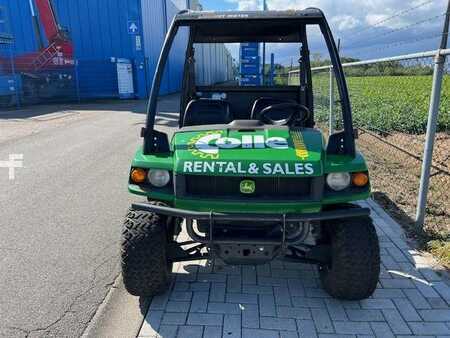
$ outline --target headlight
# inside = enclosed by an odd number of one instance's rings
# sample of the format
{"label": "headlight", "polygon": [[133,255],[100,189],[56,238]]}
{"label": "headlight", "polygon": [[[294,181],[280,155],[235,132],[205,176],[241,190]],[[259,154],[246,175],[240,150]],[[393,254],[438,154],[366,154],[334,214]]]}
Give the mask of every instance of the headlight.
{"label": "headlight", "polygon": [[150,169],[148,173],[148,179],[150,183],[154,186],[159,188],[163,187],[169,183],[170,179],[170,175],[168,171],[167,170],[155,169]]}
{"label": "headlight", "polygon": [[337,173],[331,173],[327,175],[326,181],[328,186],[332,189],[336,191],[340,191],[346,188],[350,185],[351,177],[349,173],[345,172],[339,172]]}

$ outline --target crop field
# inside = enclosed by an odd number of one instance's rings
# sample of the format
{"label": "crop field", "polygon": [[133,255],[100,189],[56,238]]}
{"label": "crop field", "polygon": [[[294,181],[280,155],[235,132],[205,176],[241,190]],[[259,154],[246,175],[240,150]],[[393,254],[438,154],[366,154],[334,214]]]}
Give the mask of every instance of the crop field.
{"label": "crop field", "polygon": [[[432,77],[428,74],[418,76],[352,76],[346,78],[352,105],[354,122],[359,130],[358,146],[368,161],[375,198],[396,218],[404,224],[410,235],[414,237],[426,248],[433,252],[445,264],[450,266],[450,183],[450,74],[444,77],[438,124],[434,150],[427,209],[427,215],[424,231],[414,226],[414,219],[421,169]],[[328,71],[313,75],[314,98],[316,119],[326,129],[329,113],[329,77]],[[335,115],[337,128],[340,124],[340,113],[339,104],[335,102]],[[338,100],[338,94],[335,89],[335,100]]]}
{"label": "crop field", "polygon": [[[378,76],[350,77],[346,78],[352,105],[354,121],[357,125],[388,132],[395,131],[413,134],[421,134],[425,132],[426,128],[429,101],[432,77],[427,75],[425,76]],[[320,119],[328,118],[329,90],[328,73],[323,73],[318,76],[313,77],[313,83],[316,109]],[[442,91],[438,131],[450,132],[450,75],[446,75],[444,79]]]}
{"label": "crop field", "polygon": [[[381,77],[355,77],[349,78],[348,83],[353,105],[355,120],[356,124],[360,126],[370,126],[382,130],[404,132],[414,134],[421,134],[425,132],[426,127],[432,76],[383,76]],[[443,86],[440,108],[441,112],[438,124],[438,131],[448,131],[450,126],[450,77],[446,76]]]}

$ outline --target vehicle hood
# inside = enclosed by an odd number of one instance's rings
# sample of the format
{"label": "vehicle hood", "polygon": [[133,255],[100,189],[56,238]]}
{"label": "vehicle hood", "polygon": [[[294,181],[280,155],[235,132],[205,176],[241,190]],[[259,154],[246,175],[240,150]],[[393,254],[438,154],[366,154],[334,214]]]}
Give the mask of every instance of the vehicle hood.
{"label": "vehicle hood", "polygon": [[288,130],[286,127],[262,130],[229,130],[225,129],[196,131],[180,131],[175,134],[172,142],[174,154],[174,169],[176,173],[183,174],[233,176],[321,176],[323,172],[323,167],[321,162],[323,154],[323,138],[320,131],[313,129]]}

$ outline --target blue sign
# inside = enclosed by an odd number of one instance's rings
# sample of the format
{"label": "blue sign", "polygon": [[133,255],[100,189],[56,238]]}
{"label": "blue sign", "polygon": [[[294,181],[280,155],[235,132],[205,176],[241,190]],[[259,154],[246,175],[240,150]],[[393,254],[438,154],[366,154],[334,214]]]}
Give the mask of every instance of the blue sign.
{"label": "blue sign", "polygon": [[132,20],[128,20],[128,33],[133,35],[138,34],[139,34],[139,26],[137,21]]}

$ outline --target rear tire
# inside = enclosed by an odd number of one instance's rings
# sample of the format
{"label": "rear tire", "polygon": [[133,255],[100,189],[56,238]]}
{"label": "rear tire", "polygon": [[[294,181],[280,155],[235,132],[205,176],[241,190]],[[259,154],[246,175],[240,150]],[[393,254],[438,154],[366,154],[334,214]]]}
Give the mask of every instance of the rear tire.
{"label": "rear tire", "polygon": [[325,224],[325,230],[328,236],[331,246],[331,262],[328,266],[319,266],[319,273],[322,284],[325,290],[331,295],[336,298],[347,300],[359,300],[367,298],[373,293],[376,288],[380,272],[380,258],[378,238],[370,217],[358,217],[329,222]]}
{"label": "rear tire", "polygon": [[121,252],[121,261],[123,280],[126,290],[131,294],[137,296],[152,296],[163,292],[167,289],[170,279],[172,264],[168,262],[166,251],[168,240],[166,226],[166,218],[151,212],[135,210],[130,208],[125,219],[122,235]]}

